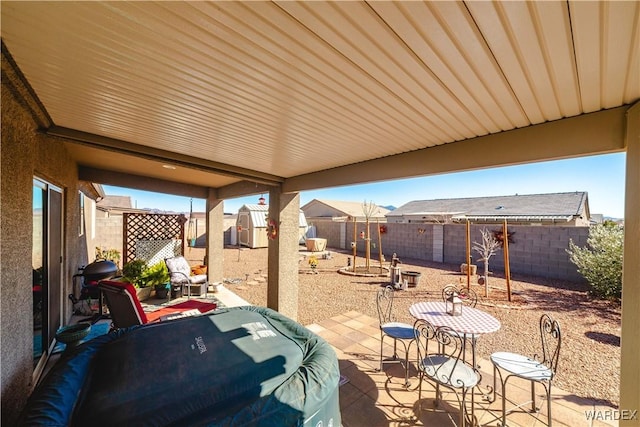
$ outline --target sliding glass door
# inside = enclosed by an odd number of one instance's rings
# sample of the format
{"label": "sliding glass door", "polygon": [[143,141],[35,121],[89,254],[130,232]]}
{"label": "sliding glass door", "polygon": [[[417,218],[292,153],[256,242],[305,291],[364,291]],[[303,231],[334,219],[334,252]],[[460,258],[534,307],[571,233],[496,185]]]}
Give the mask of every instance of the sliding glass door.
{"label": "sliding glass door", "polygon": [[32,285],[33,307],[33,360],[34,368],[38,366],[41,361],[45,360],[51,349],[56,332],[61,324],[62,305],[63,301],[62,296],[63,212],[63,197],[62,190],[42,180],[34,179],[33,190],[33,238],[32,255],[33,277]]}

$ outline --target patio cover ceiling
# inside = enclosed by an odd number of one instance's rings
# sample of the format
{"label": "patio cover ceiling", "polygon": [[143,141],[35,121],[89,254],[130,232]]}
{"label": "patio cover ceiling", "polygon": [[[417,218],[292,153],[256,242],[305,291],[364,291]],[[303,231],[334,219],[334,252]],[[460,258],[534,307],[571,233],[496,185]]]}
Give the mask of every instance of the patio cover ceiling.
{"label": "patio cover ceiling", "polygon": [[2,2],[2,41],[46,113],[43,126],[50,135],[65,137],[70,153],[80,165],[80,178],[97,182],[202,197],[213,187],[221,198],[254,193],[266,185],[281,185],[284,192],[624,150],[624,113],[640,96],[639,2],[153,2]]}

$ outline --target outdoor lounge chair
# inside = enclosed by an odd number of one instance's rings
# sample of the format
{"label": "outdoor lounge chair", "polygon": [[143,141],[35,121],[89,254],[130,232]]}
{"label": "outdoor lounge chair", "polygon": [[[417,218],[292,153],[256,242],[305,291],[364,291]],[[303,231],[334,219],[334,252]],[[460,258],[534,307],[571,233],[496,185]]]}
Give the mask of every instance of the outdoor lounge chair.
{"label": "outdoor lounge chair", "polygon": [[115,330],[128,327],[150,323],[157,321],[171,320],[183,317],[199,315],[205,312],[216,308],[216,304],[212,303],[198,303],[197,309],[194,304],[185,302],[171,306],[149,313],[145,312],[137,296],[136,290],[131,283],[112,280],[103,280],[98,282],[98,287],[102,292],[105,298],[112,319],[111,330]]}
{"label": "outdoor lounge chair", "polygon": [[165,261],[170,277],[172,291],[177,288],[181,289],[183,296],[186,287],[188,299],[193,295],[206,295],[207,291],[207,274],[191,275],[191,268],[186,259],[182,256],[178,256],[165,259]]}
{"label": "outdoor lounge chair", "polygon": [[102,291],[112,319],[112,329],[126,328],[132,326],[146,324],[148,321],[147,317],[137,296],[136,290],[131,283],[112,280],[102,280],[98,282],[98,288]]}

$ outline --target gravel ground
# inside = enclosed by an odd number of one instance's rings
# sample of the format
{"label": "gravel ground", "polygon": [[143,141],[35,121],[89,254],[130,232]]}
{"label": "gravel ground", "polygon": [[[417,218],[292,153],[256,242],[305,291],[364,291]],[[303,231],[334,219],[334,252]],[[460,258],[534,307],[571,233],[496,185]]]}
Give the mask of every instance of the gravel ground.
{"label": "gravel ground", "polygon": [[[508,302],[506,296],[506,280],[499,274],[489,278],[489,296],[484,298],[484,287],[476,284],[471,285],[479,297],[478,307],[490,313],[501,321],[502,327],[498,332],[484,336],[478,341],[478,355],[487,359],[492,351],[507,350],[531,355],[539,353],[538,320],[544,311],[560,322],[563,341],[555,386],[578,396],[599,400],[601,404],[619,406],[619,377],[621,308],[609,303],[591,299],[587,294],[585,286],[567,282],[512,274],[512,302]],[[340,274],[336,270],[347,265],[348,253],[331,249],[331,259],[319,259],[317,275],[312,273],[302,251],[300,260],[298,321],[304,325],[316,323],[342,313],[354,310],[376,318],[375,294],[381,285],[388,283],[388,277],[357,277]],[[266,306],[267,249],[229,249],[224,250],[224,273],[227,287],[252,304]],[[466,283],[466,276],[459,273],[459,265],[442,264],[402,258],[401,271],[417,271],[421,273],[418,286],[398,293],[394,309],[398,320],[413,323],[407,309],[415,300],[441,300],[441,289],[448,284]],[[371,260],[371,266],[379,267],[378,260]],[[357,259],[357,266],[365,264],[361,257]]]}

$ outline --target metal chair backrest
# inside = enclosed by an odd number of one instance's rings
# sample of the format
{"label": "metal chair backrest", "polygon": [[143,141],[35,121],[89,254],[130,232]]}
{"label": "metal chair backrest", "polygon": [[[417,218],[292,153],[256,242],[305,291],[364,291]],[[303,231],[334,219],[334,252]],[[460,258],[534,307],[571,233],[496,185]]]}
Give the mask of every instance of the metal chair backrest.
{"label": "metal chair backrest", "polygon": [[464,304],[471,307],[475,307],[478,299],[477,295],[474,291],[463,286],[459,287],[459,288],[454,285],[447,285],[442,291],[443,301],[446,301],[454,292],[458,294],[458,297],[462,300]]}
{"label": "metal chair backrest", "polygon": [[[431,366],[434,370],[427,372],[428,376],[443,384],[455,387],[460,387],[460,384],[454,384],[452,378],[452,374],[457,367],[464,364],[464,339],[462,335],[457,333],[449,327],[445,326],[436,327],[426,320],[419,319],[415,322],[414,327],[418,351],[419,366],[423,366],[421,362],[429,357],[433,363]],[[442,363],[447,359],[448,363]]]}
{"label": "metal chair backrest", "polygon": [[561,344],[561,331],[559,323],[547,314],[543,314],[540,318],[539,324],[542,347],[542,355],[533,355],[538,360],[542,359],[541,362],[551,370],[555,376],[559,359]]}
{"label": "metal chair backrest", "polygon": [[394,322],[395,319],[392,313],[393,306],[394,290],[392,286],[387,286],[380,289],[377,293],[377,299],[376,297],[378,315],[380,326],[386,323]]}

